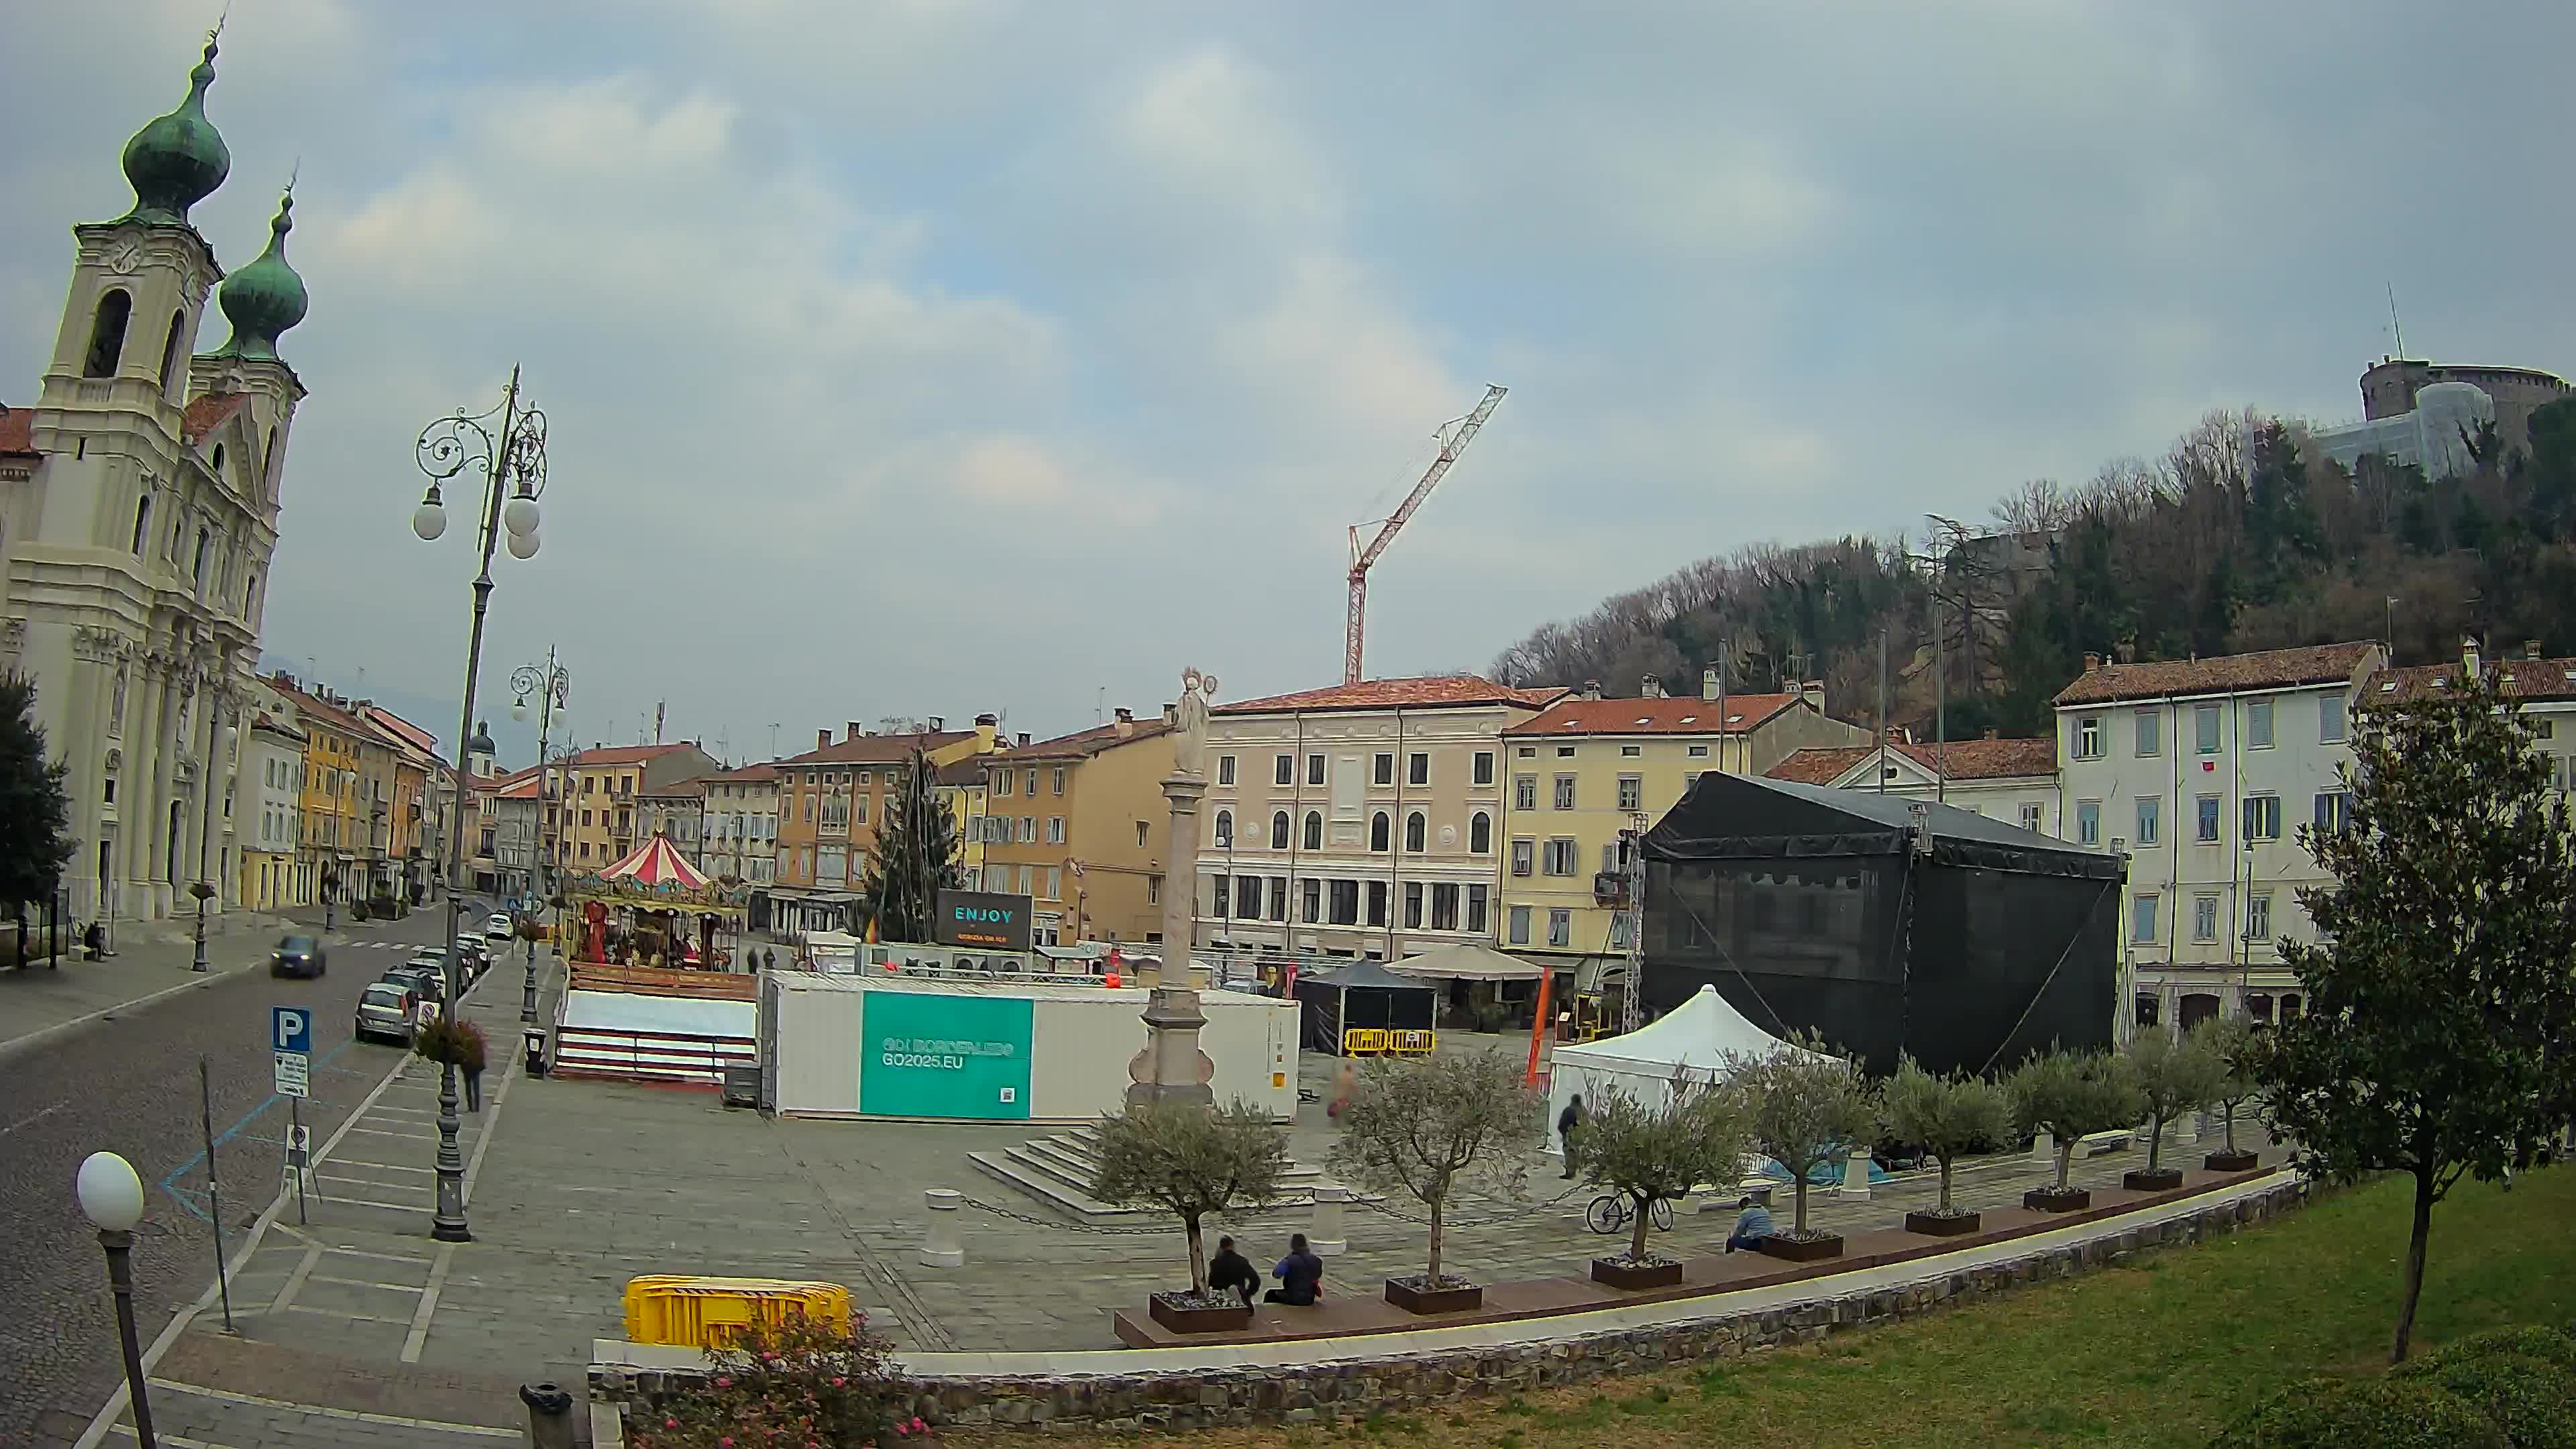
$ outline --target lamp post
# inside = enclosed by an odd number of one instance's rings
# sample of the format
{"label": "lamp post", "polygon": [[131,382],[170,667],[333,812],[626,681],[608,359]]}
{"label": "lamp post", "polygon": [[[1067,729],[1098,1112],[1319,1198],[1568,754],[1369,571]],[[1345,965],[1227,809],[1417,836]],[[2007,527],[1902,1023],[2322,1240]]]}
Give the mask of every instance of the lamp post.
{"label": "lamp post", "polygon": [[81,1210],[96,1229],[107,1258],[111,1290],[114,1297],[134,1430],[141,1449],[157,1449],[148,1403],[147,1382],[135,1323],[130,1256],[134,1228],[143,1217],[144,1197],[138,1175],[126,1160],[111,1151],[90,1154],[77,1171],[75,1187]]}
{"label": "lamp post", "polygon": [[[472,469],[483,474],[484,491],[478,511],[480,568],[473,582],[469,650],[462,690],[456,765],[460,781],[470,776],[474,707],[495,547],[506,537],[510,556],[526,561],[539,550],[540,497],[546,482],[546,418],[544,412],[520,404],[518,367],[514,366],[500,406],[481,414],[458,413],[427,425],[416,442],[416,462],[430,482],[411,520],[417,537],[434,542],[446,528],[440,484]],[[436,1195],[432,1237],[445,1242],[471,1241],[463,1197],[464,1163],[457,1139],[460,1123],[455,1063],[442,1060],[437,1123],[440,1135],[435,1158]],[[449,940],[460,934],[463,896],[453,888],[465,870],[465,820],[462,808],[452,812],[449,870]],[[442,1021],[454,1022],[457,1012],[457,957],[451,948],[442,964]]]}
{"label": "lamp post", "polygon": [[[549,790],[551,767],[547,754],[552,713],[567,701],[569,677],[551,646],[543,667],[528,664],[513,671],[510,682],[514,697],[512,719],[524,722],[528,712],[528,698],[533,694],[539,698],[539,819],[537,825],[537,865],[530,882],[541,900],[552,902],[552,857],[545,830],[546,817],[552,808]],[[521,1019],[525,1026],[537,1022],[537,995],[534,941],[525,943],[525,973]]]}
{"label": "lamp post", "polygon": [[208,900],[216,894],[215,888],[206,878],[206,858],[211,828],[216,760],[228,752],[237,732],[228,724],[218,722],[211,731],[208,757],[198,772],[201,794],[201,825],[197,878],[190,889],[196,903],[193,959],[191,969],[194,974],[210,971],[206,947],[206,912]]}

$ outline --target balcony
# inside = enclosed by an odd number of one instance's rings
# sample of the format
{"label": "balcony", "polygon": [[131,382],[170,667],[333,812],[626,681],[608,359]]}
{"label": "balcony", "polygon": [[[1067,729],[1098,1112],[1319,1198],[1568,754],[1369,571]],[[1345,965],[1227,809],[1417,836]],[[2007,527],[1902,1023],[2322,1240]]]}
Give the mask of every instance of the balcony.
{"label": "balcony", "polygon": [[1631,905],[1628,876],[1620,872],[1599,872],[1593,878],[1595,904],[1601,907],[1623,909]]}

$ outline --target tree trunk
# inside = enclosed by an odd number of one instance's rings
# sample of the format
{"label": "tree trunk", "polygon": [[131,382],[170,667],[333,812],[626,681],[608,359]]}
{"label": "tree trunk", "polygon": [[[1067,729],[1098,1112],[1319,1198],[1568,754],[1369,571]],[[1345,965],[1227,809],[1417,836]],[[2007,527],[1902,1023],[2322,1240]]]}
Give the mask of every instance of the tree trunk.
{"label": "tree trunk", "polygon": [[1444,1202],[1428,1203],[1430,1210],[1429,1235],[1429,1248],[1425,1289],[1435,1289],[1439,1286],[1442,1253],[1445,1235]]}
{"label": "tree trunk", "polygon": [[1946,1154],[1939,1159],[1940,1171],[1938,1212],[1945,1216],[1953,1213],[1952,1192],[1954,1156]]}
{"label": "tree trunk", "polygon": [[2390,1360],[2392,1364],[2403,1363],[2407,1358],[2412,1328],[2421,1291],[2433,1201],[2432,1169],[2419,1167],[2416,1172],[2416,1186],[2403,1297]]}
{"label": "tree trunk", "polygon": [[2236,1105],[2234,1099],[2223,1103],[2222,1131],[2223,1129],[2225,1150],[2232,1155],[2237,1151],[2233,1128]]}
{"label": "tree trunk", "polygon": [[1208,1291],[1208,1275],[1200,1214],[1192,1213],[1183,1217],[1189,1248],[1190,1265],[1194,1293],[1205,1295]]}
{"label": "tree trunk", "polygon": [[2076,1142],[2071,1136],[2057,1143],[2057,1166],[2055,1190],[2062,1193],[2068,1190],[2072,1153]]}
{"label": "tree trunk", "polygon": [[2150,1153],[2146,1169],[2150,1172],[2158,1170],[2160,1163],[2161,1140],[2166,1119],[2160,1116],[2153,1118],[2150,1137]]}
{"label": "tree trunk", "polygon": [[1636,1213],[1632,1229],[1629,1257],[1632,1262],[1642,1263],[1645,1259],[1650,1214],[1654,1199],[1648,1195],[1639,1194],[1631,1200]]}
{"label": "tree trunk", "polygon": [[1807,1164],[1798,1171],[1794,1187],[1794,1218],[1793,1231],[1803,1235],[1807,1228],[1808,1186],[1807,1176],[1815,1164]]}

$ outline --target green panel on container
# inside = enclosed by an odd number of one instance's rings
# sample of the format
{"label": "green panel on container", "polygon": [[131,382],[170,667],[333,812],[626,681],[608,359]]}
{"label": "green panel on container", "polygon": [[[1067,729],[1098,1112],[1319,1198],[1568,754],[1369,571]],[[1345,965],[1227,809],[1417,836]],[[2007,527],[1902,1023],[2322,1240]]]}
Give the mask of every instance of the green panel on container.
{"label": "green panel on container", "polygon": [[887,989],[866,992],[863,1019],[865,1046],[860,1069],[860,1108],[863,1114],[906,1117],[1024,1120],[1029,1117],[1034,1001]]}

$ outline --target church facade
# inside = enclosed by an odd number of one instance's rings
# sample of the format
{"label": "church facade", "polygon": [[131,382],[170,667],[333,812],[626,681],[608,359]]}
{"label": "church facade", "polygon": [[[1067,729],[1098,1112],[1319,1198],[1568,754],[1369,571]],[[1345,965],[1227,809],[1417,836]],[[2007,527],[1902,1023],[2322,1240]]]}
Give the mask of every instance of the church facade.
{"label": "church facade", "polygon": [[[0,664],[32,678],[49,747],[67,764],[75,854],[62,884],[72,920],[140,921],[194,913],[193,882],[210,883],[216,910],[238,898],[243,857],[259,823],[235,795],[249,730],[246,684],[255,668],[289,436],[305,388],[278,350],[279,337],[304,317],[307,295],[285,256],[293,196],[282,198],[265,252],[229,277],[187,214],[228,175],[231,157],[205,110],[217,49],[211,38],[180,107],[138,131],[121,156],[135,205],[115,221],[77,225],[71,279],[56,342],[34,406],[0,410],[0,563],[5,563],[5,604],[0,604]],[[210,298],[230,328],[221,345],[198,351]]]}

